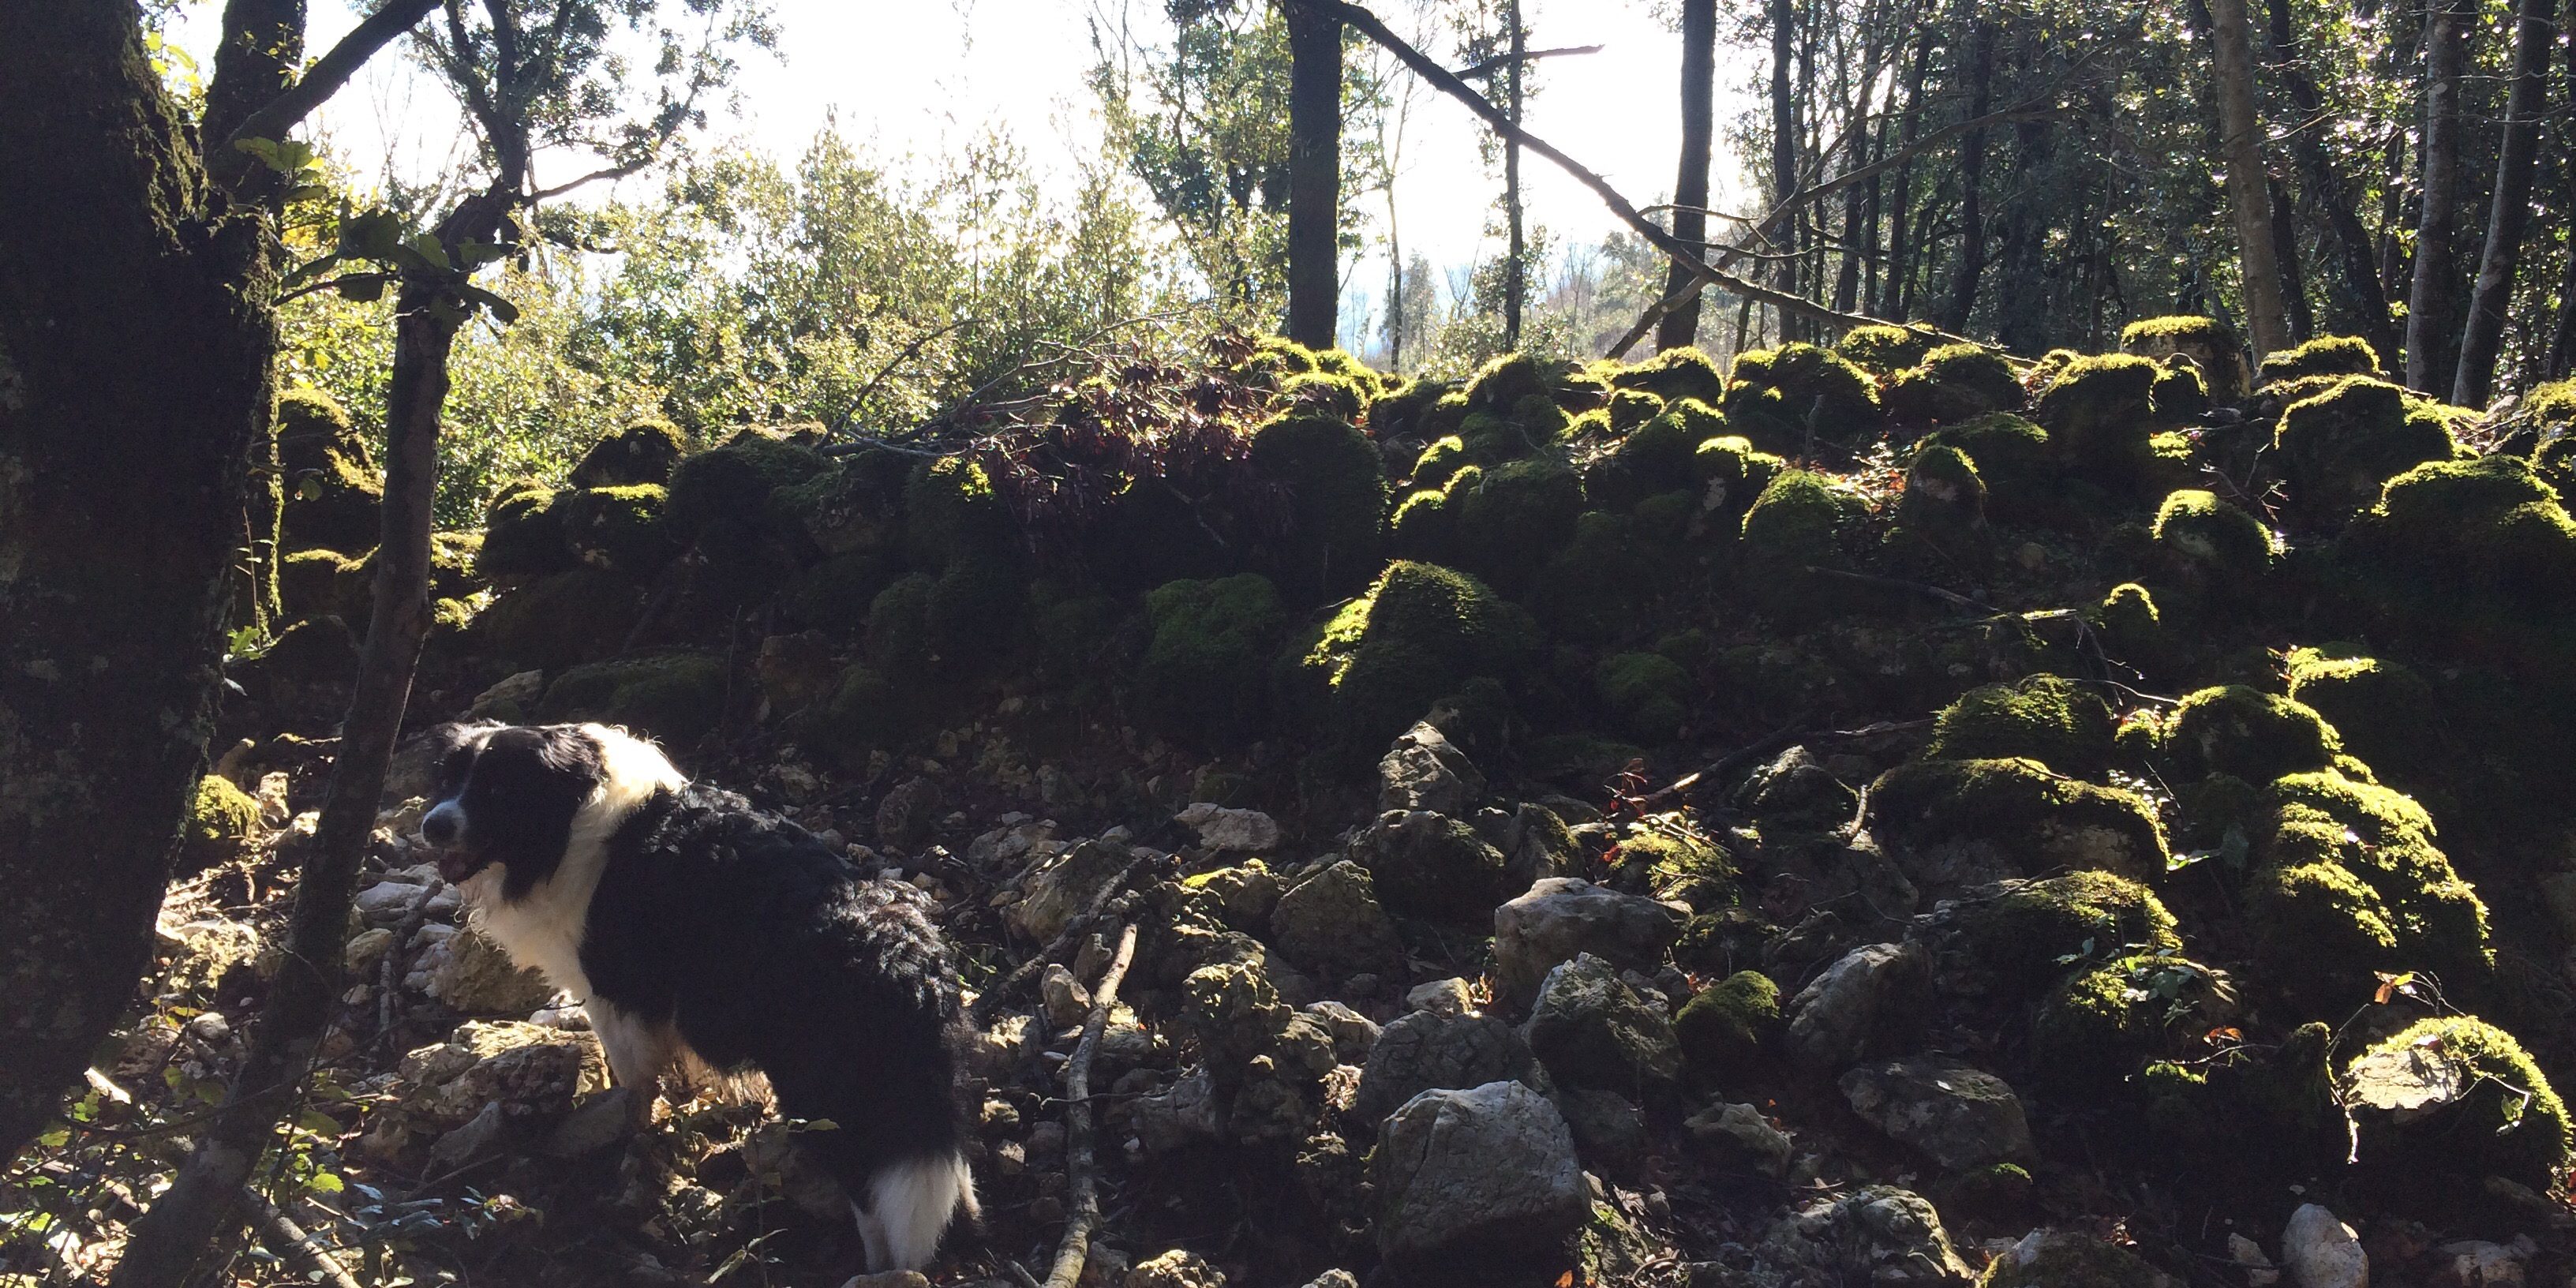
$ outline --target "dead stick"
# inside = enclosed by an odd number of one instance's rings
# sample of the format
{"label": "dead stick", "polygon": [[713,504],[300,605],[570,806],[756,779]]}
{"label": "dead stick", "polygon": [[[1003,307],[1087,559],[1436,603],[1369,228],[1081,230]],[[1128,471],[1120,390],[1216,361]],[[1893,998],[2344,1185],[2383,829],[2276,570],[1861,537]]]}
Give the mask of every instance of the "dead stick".
{"label": "dead stick", "polygon": [[1097,990],[1083,1034],[1066,1070],[1066,1145],[1069,1215],[1045,1288],[1074,1288],[1086,1263],[1090,1236],[1099,1219],[1100,1209],[1094,1172],[1093,1123],[1088,1076],[1124,976],[1132,960],[1137,936],[1137,925],[1131,921],[1122,928],[1118,946]]}
{"label": "dead stick", "polygon": [[302,1261],[307,1277],[329,1282],[335,1288],[362,1288],[349,1271],[309,1233],[301,1228],[278,1206],[247,1184],[243,1189],[245,1200],[251,1205],[264,1242],[280,1257]]}
{"label": "dead stick", "polygon": [[1047,946],[981,991],[966,1012],[971,1023],[979,1030],[988,1026],[993,1015],[1014,992],[1036,977],[1047,963],[1060,960],[1078,944],[1080,935],[1089,933],[1147,861],[1141,858],[1131,862],[1097,893],[1082,913],[1072,918]]}

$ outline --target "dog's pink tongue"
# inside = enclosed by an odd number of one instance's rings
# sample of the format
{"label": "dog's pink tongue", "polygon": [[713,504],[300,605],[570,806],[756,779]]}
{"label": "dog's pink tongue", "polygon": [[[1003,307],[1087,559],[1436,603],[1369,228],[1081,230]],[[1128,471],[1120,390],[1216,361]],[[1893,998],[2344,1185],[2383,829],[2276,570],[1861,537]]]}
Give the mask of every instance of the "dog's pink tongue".
{"label": "dog's pink tongue", "polygon": [[477,866],[471,856],[461,851],[451,850],[442,852],[437,862],[439,874],[443,879],[452,884],[461,882],[471,876]]}

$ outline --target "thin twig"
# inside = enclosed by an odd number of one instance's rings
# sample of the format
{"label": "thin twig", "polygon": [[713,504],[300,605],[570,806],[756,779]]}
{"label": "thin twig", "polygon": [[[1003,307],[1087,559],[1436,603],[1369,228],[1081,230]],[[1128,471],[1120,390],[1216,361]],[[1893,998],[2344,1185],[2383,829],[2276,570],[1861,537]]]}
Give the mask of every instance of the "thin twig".
{"label": "thin twig", "polygon": [[251,1205],[263,1242],[280,1257],[302,1261],[306,1278],[330,1283],[335,1288],[360,1288],[358,1281],[318,1240],[299,1226],[278,1206],[256,1190],[246,1185],[243,1189],[244,1200]]}
{"label": "thin twig", "polygon": [[1086,1263],[1090,1237],[1100,1218],[1093,1146],[1093,1117],[1089,1094],[1089,1074],[1123,978],[1133,958],[1138,928],[1132,920],[1122,927],[1116,951],[1094,995],[1094,1002],[1080,1041],[1067,1067],[1066,1149],[1069,1215],[1045,1288],[1074,1288]]}
{"label": "thin twig", "polygon": [[881,367],[852,397],[848,411],[833,429],[834,437],[855,426],[860,411],[881,383],[896,370],[919,354],[930,342],[967,326],[981,325],[981,318],[961,317],[944,326],[919,336],[899,354]]}
{"label": "thin twig", "polygon": [[978,1030],[985,1028],[1005,1000],[1039,974],[1049,962],[1062,960],[1080,941],[1080,937],[1092,931],[1149,859],[1139,858],[1132,861],[1098,891],[1083,912],[1068,920],[1062,930],[1046,947],[982,990],[968,1009],[968,1019]]}

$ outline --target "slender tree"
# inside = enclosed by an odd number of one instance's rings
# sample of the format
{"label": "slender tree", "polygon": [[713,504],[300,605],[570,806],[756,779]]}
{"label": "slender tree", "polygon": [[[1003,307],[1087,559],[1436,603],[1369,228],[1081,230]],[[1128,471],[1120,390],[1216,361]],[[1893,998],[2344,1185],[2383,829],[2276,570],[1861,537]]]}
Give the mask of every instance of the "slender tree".
{"label": "slender tree", "polygon": [[2210,0],[2214,79],[2216,83],[2229,204],[2238,243],[2242,296],[2256,357],[2290,346],[2292,342],[2272,221],[2271,203],[2263,158],[2264,127],[2256,103],[2253,60],[2246,0]]}
{"label": "slender tree", "polygon": [[[1673,235],[1704,256],[1711,156],[1713,146],[1716,0],[1681,0],[1681,146],[1674,198]],[[1656,331],[1658,350],[1689,346],[1695,342],[1701,309],[1698,293],[1692,293],[1663,316]],[[1686,270],[1673,265],[1666,275],[1665,290],[1668,297],[1682,291],[1695,280]]]}
{"label": "slender tree", "polygon": [[153,67],[134,4],[0,2],[0,224],[0,565],[0,882],[10,893],[0,904],[0,1157],[14,1156],[37,1131],[132,998],[213,717],[234,549],[245,528],[248,461],[268,422],[280,253],[271,188],[231,184],[255,170],[236,139],[280,139],[383,45],[431,8],[431,0],[386,4],[303,72],[301,4],[239,0],[224,10],[206,120],[187,122]]}
{"label": "slender tree", "polygon": [[2454,253],[2462,172],[2462,114],[2459,100],[2468,54],[2469,29],[2476,17],[2476,0],[2430,0],[2425,9],[2420,199],[2405,345],[2406,384],[2420,392],[2442,395],[2455,369],[2452,350],[2460,333]]}
{"label": "slender tree", "polygon": [[[1985,229],[1981,203],[1987,148],[1987,130],[1981,126],[1970,130],[1962,141],[1959,168],[1961,191],[1959,214],[1961,236],[1960,253],[1947,305],[1942,315],[1944,325],[1953,332],[1966,330],[1985,270]],[[1970,88],[1968,119],[1980,119],[1990,111],[1997,31],[1992,21],[1980,15],[1972,19],[1965,72]]]}
{"label": "slender tree", "polygon": [[[1789,203],[1798,191],[1799,128],[1796,98],[1792,86],[1792,64],[1796,55],[1797,11],[1795,0],[1769,0],[1769,16],[1772,59],[1770,85],[1771,121],[1771,204],[1776,207]],[[1764,247],[1774,258],[1774,287],[1786,296],[1798,292],[1797,244],[1794,234]],[[1784,312],[1777,317],[1780,339],[1788,339],[1792,319]]]}
{"label": "slender tree", "polygon": [[[2343,322],[2387,358],[2396,356],[2399,346],[2370,233],[2363,226],[2350,185],[2321,141],[2320,130],[2304,128],[2289,132],[2287,144],[2307,196],[2306,208],[2323,219],[2336,271],[2327,280],[2341,284]],[[2290,0],[2269,0],[2268,27],[2274,72],[2300,121],[2318,121],[2326,117],[2322,95],[2302,59]]]}
{"label": "slender tree", "polygon": [[1287,337],[1319,349],[1335,344],[1338,319],[1339,276],[1337,266],[1342,115],[1342,23],[1296,0],[1284,0],[1291,58]]}
{"label": "slender tree", "polygon": [[[1504,145],[1507,257],[1504,274],[1505,349],[1519,349],[1527,295],[1527,253],[1524,202],[1521,181],[1521,149],[1517,139],[1506,139]],[[1524,91],[1528,49],[1521,0],[1506,0],[1505,11],[1508,63],[1502,71],[1506,79],[1507,115],[1516,128],[1524,121]]]}
{"label": "slender tree", "polygon": [[[2576,375],[2576,227],[2566,232],[2561,280],[2557,290],[2558,310],[2554,332],[2541,365],[2543,378],[2554,380]],[[2558,116],[2556,129],[2560,146],[2560,171],[2571,197],[2576,197],[2576,127],[2568,120],[2576,111],[2576,3],[2570,3],[2566,10],[2563,40],[2565,55],[2563,106]]]}
{"label": "slender tree", "polygon": [[2547,107],[2556,0],[2518,0],[2512,79],[2480,264],[2469,301],[2449,400],[2463,406],[2484,407],[2490,395],[2530,215],[2530,197],[2538,158],[2540,125]]}

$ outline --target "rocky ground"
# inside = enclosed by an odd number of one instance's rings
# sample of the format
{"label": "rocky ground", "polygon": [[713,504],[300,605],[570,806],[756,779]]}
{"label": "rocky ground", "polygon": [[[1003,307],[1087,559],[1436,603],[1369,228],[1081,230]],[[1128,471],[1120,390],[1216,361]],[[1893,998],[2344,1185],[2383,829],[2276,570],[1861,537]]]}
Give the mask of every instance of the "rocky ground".
{"label": "rocky ground", "polygon": [[[2559,775],[2570,748],[2576,525],[2559,503],[2576,391],[2480,418],[2371,380],[2376,356],[2326,340],[2248,371],[2205,319],[2133,327],[2128,353],[2011,364],[1889,332],[1745,355],[1725,378],[1688,352],[1632,368],[1500,361],[1465,386],[1386,381],[1336,355],[1240,343],[1197,370],[1128,369],[1075,387],[1020,447],[826,444],[812,431],[749,432],[700,452],[649,424],[604,443],[567,479],[504,489],[481,533],[442,535],[441,619],[414,718],[611,719],[660,737],[688,772],[742,790],[937,901],[967,961],[982,1233],[953,1238],[937,1283],[1045,1276],[1086,1182],[1102,1202],[1086,1284],[1616,1284],[2561,1285],[2576,1267],[2566,1113],[2548,1083],[2570,1068],[2576,853]],[[466,928],[413,833],[425,784],[407,758],[389,792],[345,945],[349,990],[227,1282],[841,1283],[858,1259],[840,1200],[753,1093],[678,1086],[651,1130],[632,1134],[581,1014]],[[238,690],[163,919],[160,970],[63,1125],[0,1184],[0,1281],[69,1282],[103,1267],[219,1090],[259,1005],[322,787],[366,582],[364,439],[316,398],[289,397],[275,643],[231,669]]]}

